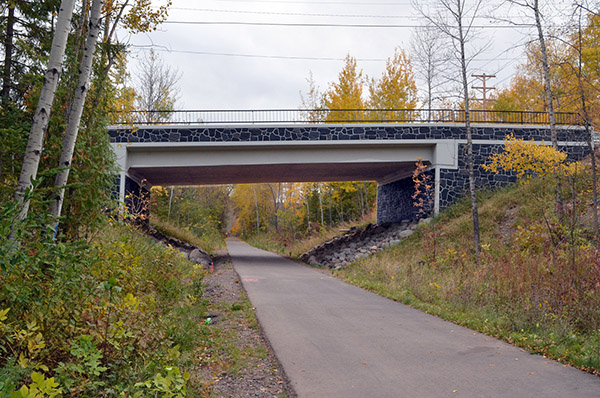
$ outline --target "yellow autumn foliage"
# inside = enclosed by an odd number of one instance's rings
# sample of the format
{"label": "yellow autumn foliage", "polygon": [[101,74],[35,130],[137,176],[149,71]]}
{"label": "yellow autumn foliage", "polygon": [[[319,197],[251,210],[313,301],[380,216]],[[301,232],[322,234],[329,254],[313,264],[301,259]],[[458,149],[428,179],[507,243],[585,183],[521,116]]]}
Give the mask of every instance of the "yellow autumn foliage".
{"label": "yellow autumn foliage", "polygon": [[482,165],[484,170],[497,174],[502,170],[515,172],[518,179],[524,184],[528,183],[533,176],[545,176],[549,174],[560,175],[572,175],[578,172],[581,166],[576,162],[566,162],[567,154],[558,150],[548,145],[536,143],[532,140],[516,139],[512,133],[506,137],[505,148],[503,152],[494,154],[490,157],[490,163]]}

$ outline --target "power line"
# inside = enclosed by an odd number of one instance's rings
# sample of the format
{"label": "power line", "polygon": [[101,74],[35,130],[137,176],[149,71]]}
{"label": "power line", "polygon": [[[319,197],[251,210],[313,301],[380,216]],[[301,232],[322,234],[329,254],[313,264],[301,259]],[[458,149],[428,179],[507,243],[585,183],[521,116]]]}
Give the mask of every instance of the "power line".
{"label": "power line", "polygon": [[[281,23],[259,22],[225,21],[165,21],[164,24],[198,25],[206,25],[259,26],[297,27],[333,27],[356,28],[414,28],[418,27],[423,28],[430,28],[435,29],[436,27],[427,25],[403,24],[342,24],[320,23]],[[522,24],[518,25],[472,25],[473,28],[482,29],[502,29],[506,28],[511,29],[516,29],[520,27],[529,28],[536,27],[532,24]]]}
{"label": "power line", "polygon": [[293,1],[271,0],[215,0],[213,1],[222,2],[249,3],[249,4],[256,3],[269,3],[298,4],[311,4],[334,5],[358,5],[381,6],[410,6],[410,3],[401,3],[395,2],[391,3],[381,2],[377,2],[373,3],[369,2],[343,1],[342,2],[338,1]]}
{"label": "power line", "polygon": [[[219,56],[238,57],[249,58],[278,59],[301,60],[330,61],[344,61],[346,58],[322,57],[289,56],[269,55],[250,54],[215,52],[183,50],[176,50],[165,48],[161,48],[153,45],[149,46],[132,45],[131,47],[143,50],[149,50],[154,49],[155,51],[159,51],[171,53],[177,53],[198,55]],[[368,58],[358,58],[355,60],[362,62],[384,62],[388,59]]]}
{"label": "power line", "polygon": [[[216,52],[170,49],[165,46],[153,45],[133,45],[130,47],[142,50],[148,50],[153,49],[157,51],[172,53],[178,53],[196,55],[221,56],[233,57],[252,58],[275,59],[304,60],[331,61],[343,61],[347,58],[325,57],[301,56],[269,55],[270,54],[252,54],[238,53]],[[359,62],[386,62],[388,58],[355,58]],[[519,58],[501,58],[485,59],[476,59],[476,61],[481,61],[510,60],[512,61],[519,60]]]}
{"label": "power line", "polygon": [[234,13],[245,14],[268,15],[293,16],[327,17],[359,18],[376,18],[399,19],[416,19],[416,17],[407,15],[378,15],[356,14],[339,14],[317,13],[280,12],[264,11],[231,10],[214,9],[200,8],[177,7],[169,7],[172,10],[194,11],[220,13]]}

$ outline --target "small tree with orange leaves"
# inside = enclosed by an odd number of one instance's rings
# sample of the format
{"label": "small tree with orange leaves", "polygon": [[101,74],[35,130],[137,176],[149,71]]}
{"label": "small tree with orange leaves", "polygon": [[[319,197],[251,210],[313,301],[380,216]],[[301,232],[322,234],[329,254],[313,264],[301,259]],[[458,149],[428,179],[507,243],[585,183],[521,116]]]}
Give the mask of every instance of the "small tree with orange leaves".
{"label": "small tree with orange leaves", "polygon": [[[414,183],[415,191],[412,196],[414,206],[418,208],[417,215],[420,216],[425,216],[433,210],[435,189],[431,174],[428,173],[428,165],[424,164],[423,160],[420,156],[415,164],[416,168],[413,172],[412,178]],[[433,223],[431,227],[433,242],[433,258],[435,261],[436,251],[436,231],[435,226]]]}

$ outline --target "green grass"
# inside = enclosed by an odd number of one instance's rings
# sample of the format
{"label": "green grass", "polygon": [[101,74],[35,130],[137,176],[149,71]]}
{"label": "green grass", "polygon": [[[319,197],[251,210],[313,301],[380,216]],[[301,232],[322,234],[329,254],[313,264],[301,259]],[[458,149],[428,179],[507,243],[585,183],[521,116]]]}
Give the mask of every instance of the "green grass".
{"label": "green grass", "polygon": [[225,237],[220,234],[205,234],[200,236],[186,228],[178,226],[172,223],[155,218],[151,218],[150,223],[159,231],[166,235],[168,235],[180,240],[202,248],[210,254],[214,254],[218,250],[225,248]]}

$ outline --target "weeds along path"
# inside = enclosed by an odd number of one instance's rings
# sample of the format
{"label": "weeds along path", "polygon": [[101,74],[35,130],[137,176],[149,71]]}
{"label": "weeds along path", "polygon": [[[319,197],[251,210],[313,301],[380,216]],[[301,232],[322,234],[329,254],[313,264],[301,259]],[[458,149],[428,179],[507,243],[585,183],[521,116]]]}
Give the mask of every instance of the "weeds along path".
{"label": "weeds along path", "polygon": [[372,397],[430,397],[453,396],[486,397],[599,397],[600,378],[530,353],[501,341],[459,326],[348,284],[318,271],[271,253],[254,248],[236,239],[229,239],[227,243],[233,264],[241,279],[268,339],[299,397],[357,398]]}
{"label": "weeds along path", "polygon": [[209,332],[208,340],[212,343],[204,349],[205,362],[197,373],[206,386],[205,396],[238,398],[249,397],[265,397],[290,398],[295,396],[271,349],[263,335],[251,305],[227,254],[223,250],[214,262],[215,271],[204,278],[204,298],[208,300],[208,308],[210,320],[205,321],[208,325],[203,329]]}

